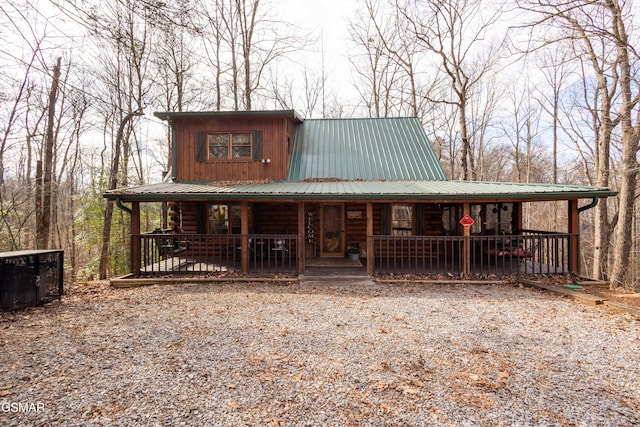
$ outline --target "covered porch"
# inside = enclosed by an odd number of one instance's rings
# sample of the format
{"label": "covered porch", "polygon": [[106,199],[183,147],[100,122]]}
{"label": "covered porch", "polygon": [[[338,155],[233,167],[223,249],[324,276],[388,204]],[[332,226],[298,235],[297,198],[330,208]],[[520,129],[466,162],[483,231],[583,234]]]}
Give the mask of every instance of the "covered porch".
{"label": "covered porch", "polygon": [[[105,194],[131,215],[130,249],[132,273],[138,275],[231,272],[254,274],[304,273],[308,261],[316,259],[345,258],[349,252],[357,252],[357,259],[368,274],[448,274],[458,276],[474,274],[556,274],[579,273],[580,245],[580,212],[595,206],[600,198],[616,194],[605,188],[561,185],[434,181],[375,181],[310,180],[297,182],[234,183],[224,185],[168,182],[113,191]],[[548,228],[526,227],[523,219],[526,208],[539,217],[543,215],[538,203],[554,202],[563,209],[558,221]],[[140,205],[147,202],[162,202],[166,205],[164,229],[141,230]]]}
{"label": "covered porch", "polygon": [[[577,201],[568,201],[569,232],[559,232],[521,229],[521,203],[426,203],[411,203],[321,201],[270,203],[227,200],[217,200],[206,208],[211,212],[224,211],[226,216],[220,221],[209,217],[207,232],[194,232],[202,226],[189,227],[188,213],[199,208],[188,202],[173,202],[169,211],[171,228],[140,232],[140,203],[132,201],[131,272],[136,275],[203,274],[227,272],[248,273],[303,273],[311,260],[347,258],[349,252],[357,252],[356,262],[370,274],[447,274],[461,276],[472,274],[564,274],[578,271],[579,243]],[[455,219],[466,216],[465,211],[477,218],[477,227],[465,226]],[[481,212],[488,210],[506,212],[506,216],[497,220]]]}
{"label": "covered porch", "polygon": [[[348,262],[349,266],[362,268],[373,274],[413,274],[422,275],[435,274],[463,276],[467,274],[523,275],[536,274],[563,274],[571,272],[571,249],[578,236],[562,233],[548,233],[528,231],[527,235],[479,236],[398,236],[384,235],[369,236],[373,246],[372,256],[366,254]],[[296,235],[233,235],[221,237],[202,234],[181,234],[178,241],[175,234],[169,232],[132,235],[132,242],[141,247],[140,260],[132,271],[135,275],[204,274],[232,272],[251,273],[292,274],[303,273],[307,266],[330,265],[335,258],[308,258],[297,250],[302,247]],[[198,243],[197,249],[175,246],[177,250],[168,251],[162,247],[164,241],[176,245]],[[246,239],[248,253],[242,253],[242,243]],[[342,257],[342,264],[346,264],[349,257]],[[328,259],[323,263],[317,260]]]}

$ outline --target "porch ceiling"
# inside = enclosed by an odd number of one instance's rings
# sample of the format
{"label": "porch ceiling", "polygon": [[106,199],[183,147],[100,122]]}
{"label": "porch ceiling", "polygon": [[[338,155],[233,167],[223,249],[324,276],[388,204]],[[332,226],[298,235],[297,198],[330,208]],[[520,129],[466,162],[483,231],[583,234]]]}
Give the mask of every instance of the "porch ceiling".
{"label": "porch ceiling", "polygon": [[617,192],[601,187],[555,184],[534,184],[491,182],[451,181],[360,181],[324,180],[316,181],[243,183],[235,185],[227,183],[211,182],[204,183],[176,182],[159,183],[113,190],[104,193],[104,197],[126,201],[221,199],[252,200],[259,199],[292,199],[311,200],[336,199],[353,200],[357,199],[378,200],[400,199],[444,201],[449,200],[467,201],[482,200],[502,200],[525,201],[560,200],[615,196]]}

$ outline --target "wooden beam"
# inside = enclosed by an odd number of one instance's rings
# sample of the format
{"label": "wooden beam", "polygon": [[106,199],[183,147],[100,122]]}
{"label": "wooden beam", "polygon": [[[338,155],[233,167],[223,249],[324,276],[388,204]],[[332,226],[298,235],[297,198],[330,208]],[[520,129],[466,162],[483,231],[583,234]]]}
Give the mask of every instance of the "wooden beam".
{"label": "wooden beam", "polygon": [[130,251],[131,259],[130,261],[131,265],[131,271],[136,274],[140,272],[141,266],[141,253],[140,220],[140,202],[132,202],[131,213],[131,222],[130,226],[132,239]]}
{"label": "wooden beam", "polygon": [[577,292],[559,286],[549,285],[526,279],[518,279],[518,282],[527,287],[548,291],[565,296],[571,299],[592,305],[599,305],[604,303],[604,298],[585,293]]}
{"label": "wooden beam", "polygon": [[[465,238],[463,243],[462,264],[463,268],[462,269],[463,276],[469,275],[471,267],[471,243],[469,238],[471,235],[471,227],[463,227],[463,235]],[[466,202],[468,203],[463,203],[463,216],[471,216],[470,203]],[[477,222],[481,218],[474,218]]]}
{"label": "wooden beam", "polygon": [[580,244],[579,237],[580,233],[578,200],[568,200],[568,231],[570,235],[569,271],[573,274],[579,274],[579,266]]}
{"label": "wooden beam", "polygon": [[298,272],[303,274],[305,267],[305,203],[301,200],[298,204],[298,242],[296,246],[296,253],[298,261]]}
{"label": "wooden beam", "polygon": [[518,202],[514,203],[515,207],[517,210],[517,221],[516,228],[518,233],[521,233],[521,231],[523,227],[523,203],[521,202]]}
{"label": "wooden beam", "polygon": [[241,209],[241,271],[244,273],[248,273],[249,259],[249,249],[248,238],[249,228],[248,201],[242,201],[240,205]]}
{"label": "wooden beam", "polygon": [[373,205],[371,202],[367,202],[366,207],[366,236],[367,234],[366,242],[367,250],[367,271],[370,275],[374,273],[375,262],[375,258],[373,236]]}

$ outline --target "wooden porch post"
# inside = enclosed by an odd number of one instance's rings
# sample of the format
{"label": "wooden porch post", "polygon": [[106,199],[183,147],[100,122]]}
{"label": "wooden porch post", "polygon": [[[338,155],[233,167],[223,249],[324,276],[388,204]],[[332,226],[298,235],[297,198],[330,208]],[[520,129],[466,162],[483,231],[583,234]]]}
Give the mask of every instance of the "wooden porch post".
{"label": "wooden porch post", "polygon": [[141,266],[141,249],[140,240],[141,242],[140,233],[140,202],[132,202],[131,213],[131,235],[132,236],[130,253],[131,259],[131,273],[139,273]]}
{"label": "wooden porch post", "polygon": [[580,251],[579,236],[580,229],[579,222],[579,213],[578,200],[568,200],[568,231],[570,234],[570,242],[569,265],[569,271],[573,274],[579,274],[579,249]]}
{"label": "wooden porch post", "polygon": [[244,274],[248,272],[249,260],[249,252],[248,235],[249,231],[248,208],[248,202],[242,201],[240,205],[241,209],[241,270]]}
{"label": "wooden porch post", "polygon": [[373,236],[373,205],[371,202],[367,202],[366,207],[366,230],[367,239],[366,243],[367,247],[366,249],[367,253],[367,274],[374,274],[375,262],[375,258]]}
{"label": "wooden porch post", "polygon": [[[469,238],[471,234],[471,227],[463,227],[463,233],[464,239],[463,243],[462,264],[462,270],[463,276],[470,274],[471,243]],[[463,205],[463,216],[471,216],[470,203],[466,202]]]}
{"label": "wooden porch post", "polygon": [[517,209],[517,225],[516,223],[517,230],[516,230],[518,234],[522,234],[523,222],[523,203],[518,201],[515,205]]}
{"label": "wooden porch post", "polygon": [[298,204],[298,242],[296,246],[297,250],[296,250],[298,262],[298,273],[303,273],[305,268],[305,203],[301,200]]}

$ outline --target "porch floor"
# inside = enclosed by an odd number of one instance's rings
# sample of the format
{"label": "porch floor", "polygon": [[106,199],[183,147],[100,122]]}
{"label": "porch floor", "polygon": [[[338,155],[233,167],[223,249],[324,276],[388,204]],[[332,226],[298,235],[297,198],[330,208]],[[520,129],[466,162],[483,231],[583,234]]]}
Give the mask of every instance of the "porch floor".
{"label": "porch floor", "polygon": [[[458,275],[462,274],[463,269],[460,260],[449,261],[438,259],[394,258],[386,258],[376,262],[375,269],[375,273],[386,274],[449,274]],[[515,275],[532,274],[564,274],[569,272],[565,269],[536,262],[528,259],[516,258],[506,259],[493,260],[490,262],[485,259],[471,261],[469,274],[477,274],[484,275],[491,274],[504,275],[511,274]]]}
{"label": "porch floor", "polygon": [[[318,267],[324,267],[347,268],[354,268],[363,267],[363,264],[361,260],[352,260],[348,258],[342,257],[324,257],[322,258],[309,258],[305,259],[305,267],[309,268]],[[366,260],[363,261],[366,263]]]}
{"label": "porch floor", "polygon": [[[235,272],[240,271],[240,262],[234,259],[221,260],[204,257],[197,257],[176,255],[142,267],[139,273],[148,274]],[[462,270],[459,260],[446,262],[442,260],[406,258],[386,258],[377,261],[374,270],[376,274],[461,274]],[[484,260],[477,260],[470,265],[470,274],[496,274],[500,275],[509,274],[519,275],[524,274],[564,274],[568,271],[562,268],[534,262],[527,259],[505,259],[498,262],[488,262]],[[353,260],[343,257],[335,258],[313,258],[305,260],[305,273],[345,275],[359,273],[366,273],[366,259]],[[294,261],[266,259],[255,259],[249,261],[249,271],[261,273],[297,273],[297,265]]]}
{"label": "porch floor", "polygon": [[[141,266],[140,273],[144,274],[197,273],[228,272],[237,272],[241,271],[241,262],[234,259],[222,260],[209,257],[186,256],[173,256],[152,264]],[[281,260],[263,259],[249,260],[249,271],[254,272],[268,273],[291,272],[297,272],[297,267],[294,263],[282,262]]]}

